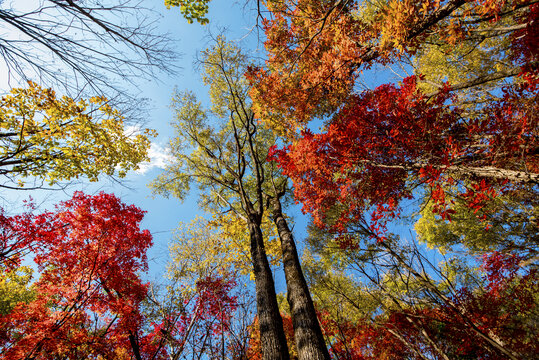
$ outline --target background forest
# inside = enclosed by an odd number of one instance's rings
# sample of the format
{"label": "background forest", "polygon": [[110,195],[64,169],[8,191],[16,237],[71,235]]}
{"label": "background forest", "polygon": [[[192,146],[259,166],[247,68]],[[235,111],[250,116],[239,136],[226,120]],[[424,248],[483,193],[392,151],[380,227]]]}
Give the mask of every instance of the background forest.
{"label": "background forest", "polygon": [[165,0],[161,2],[122,0],[42,0],[30,2],[0,0],[1,59],[0,138],[0,359],[300,359],[532,359],[539,351],[539,234],[538,230],[539,150],[539,3],[534,0],[244,0],[233,4],[223,0]]}

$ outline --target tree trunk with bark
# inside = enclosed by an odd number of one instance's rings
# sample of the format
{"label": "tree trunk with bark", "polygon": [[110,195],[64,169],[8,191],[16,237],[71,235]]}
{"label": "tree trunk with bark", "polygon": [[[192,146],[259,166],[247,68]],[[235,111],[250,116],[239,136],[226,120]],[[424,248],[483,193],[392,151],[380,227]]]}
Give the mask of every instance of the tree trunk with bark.
{"label": "tree trunk with bark", "polygon": [[277,227],[282,249],[284,269],[287,286],[287,299],[290,306],[291,314],[294,330],[294,334],[299,360],[329,360],[330,358],[307,284],[302,271],[301,266],[292,233],[288,226],[287,222],[283,215],[279,196],[275,196],[272,200],[273,219]]}
{"label": "tree trunk with bark", "polygon": [[255,279],[256,296],[260,335],[263,360],[289,360],[289,354],[281,316],[278,306],[273,278],[265,250],[260,224],[260,222],[249,218],[249,227],[251,246],[251,254]]}

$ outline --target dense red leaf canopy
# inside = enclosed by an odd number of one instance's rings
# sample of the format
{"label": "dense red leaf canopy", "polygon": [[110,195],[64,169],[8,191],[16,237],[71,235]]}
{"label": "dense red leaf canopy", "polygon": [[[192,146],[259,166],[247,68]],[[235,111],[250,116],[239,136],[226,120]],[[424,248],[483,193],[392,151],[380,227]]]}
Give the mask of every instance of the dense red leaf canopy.
{"label": "dense red leaf canopy", "polygon": [[[139,273],[147,270],[146,251],[152,244],[152,238],[149,232],[139,228],[144,212],[136,207],[123,204],[115,195],[101,193],[93,197],[77,191],[72,199],[61,203],[54,211],[35,215],[31,213],[12,217],[2,217],[2,247],[14,255],[18,250],[26,251],[27,259],[33,259],[41,276],[32,285],[36,298],[28,303],[21,302],[9,313],[0,318],[2,359],[33,358],[95,358],[99,355],[109,358],[121,357],[122,352],[131,353],[130,337],[135,341],[141,325],[140,303],[146,295],[147,287],[141,281]],[[2,271],[9,272],[20,261],[20,257],[3,257]]]}
{"label": "dense red leaf canopy", "polygon": [[[518,183],[528,181],[527,175],[517,170],[524,167],[537,172],[536,134],[538,104],[525,99],[533,92],[523,88],[507,90],[502,100],[489,106],[486,116],[468,123],[461,120],[461,110],[444,106],[450,98],[448,87],[432,97],[427,97],[417,89],[415,76],[405,79],[400,87],[388,84],[358,95],[352,95],[345,106],[332,120],[322,133],[316,135],[306,129],[295,143],[282,150],[273,149],[269,159],[277,160],[284,173],[294,181],[296,199],[302,202],[304,211],[311,213],[319,224],[323,223],[325,211],[338,204],[347,205],[336,223],[337,230],[343,231],[349,222],[359,221],[366,209],[372,208],[371,230],[380,231],[384,222],[397,214],[399,201],[412,197],[414,186],[425,183],[431,190],[431,196],[437,205],[436,209],[442,217],[450,217],[452,210],[446,200],[445,190],[448,185],[458,187],[471,208],[479,211],[490,198],[497,195],[494,186],[511,181]],[[467,186],[462,185],[462,180],[468,180]]]}

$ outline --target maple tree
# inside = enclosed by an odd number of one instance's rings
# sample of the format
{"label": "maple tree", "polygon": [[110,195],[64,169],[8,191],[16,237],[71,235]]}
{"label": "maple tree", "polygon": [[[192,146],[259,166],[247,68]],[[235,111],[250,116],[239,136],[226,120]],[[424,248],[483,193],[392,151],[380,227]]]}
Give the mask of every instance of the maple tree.
{"label": "maple tree", "polygon": [[[154,355],[150,335],[142,333],[140,306],[148,287],[140,280],[139,273],[147,270],[146,251],[153,243],[149,231],[138,228],[144,212],[134,206],[126,205],[113,195],[103,193],[91,196],[76,191],[72,199],[59,204],[54,211],[37,214],[30,212],[9,217],[2,214],[2,259],[1,263],[2,279],[17,277],[16,272],[25,271],[20,265],[23,257],[30,255],[36,265],[39,277],[32,282],[29,295],[25,295],[23,291],[18,299],[9,299],[9,308],[4,307],[0,320],[1,333],[0,356],[5,359],[22,358],[43,359],[52,357],[87,358],[132,358],[141,359],[144,353],[150,357]],[[18,281],[22,286],[28,285],[28,280]]]}
{"label": "maple tree", "polygon": [[125,176],[126,170],[137,169],[139,163],[148,160],[147,151],[150,144],[148,137],[154,136],[154,131],[142,128],[140,134],[130,134],[119,111],[111,106],[105,97],[96,97],[78,101],[66,96],[58,97],[53,90],[43,88],[30,81],[28,88],[16,88],[0,99],[0,173],[7,179],[0,187],[21,188],[25,187],[24,178],[33,178],[38,183],[33,186],[39,187],[41,182],[51,185],[83,176],[95,182],[100,174]]}
{"label": "maple tree", "polygon": [[[321,225],[325,209],[340,205],[344,211],[334,225],[342,231],[368,211],[373,213],[369,228],[383,233],[386,222],[399,214],[399,203],[414,196],[414,188],[420,185],[428,189],[437,213],[448,220],[455,211],[446,200],[446,189],[451,186],[468,202],[468,207],[477,212],[496,196],[510,190],[537,184],[537,48],[536,27],[537,5],[528,1],[462,1],[434,2],[389,1],[380,3],[344,1],[311,2],[313,1],[266,1],[272,16],[264,21],[267,38],[265,45],[269,53],[265,68],[252,68],[248,76],[255,85],[252,91],[255,113],[275,130],[294,139],[294,143],[283,150],[276,150],[272,157],[294,181],[296,196]],[[377,64],[407,63],[420,62],[416,75],[404,78],[400,85],[384,84],[373,90],[359,91],[356,86],[361,72]],[[447,82],[440,73],[422,73],[434,52],[459,58],[460,63],[446,65],[453,71],[448,76],[461,82]],[[322,133],[316,134],[307,129],[297,133],[314,117],[329,117]],[[481,60],[463,67],[465,47],[472,48]],[[496,46],[505,46],[506,51],[496,50]]]}
{"label": "maple tree", "polygon": [[[534,16],[537,10],[533,1],[477,1],[455,0],[444,2],[426,0],[422,1],[314,1],[310,0],[288,1],[269,1],[264,2],[270,13],[263,23],[267,38],[265,45],[268,52],[267,69],[253,68],[250,74],[257,86],[251,91],[255,101],[256,112],[266,121],[285,132],[293,131],[302,123],[309,122],[312,116],[330,114],[347,100],[348,95],[355,91],[354,84],[363,69],[368,69],[377,63],[389,64],[434,48],[449,57],[463,50],[457,44],[474,44],[481,48],[485,39],[499,43],[510,39],[510,48],[502,60],[513,66],[507,71],[498,71],[504,62],[497,59],[500,65],[487,69],[491,64],[483,64],[486,75],[459,84],[451,83],[453,90],[465,89],[506,78],[512,78],[524,71],[529,74],[528,79],[532,81],[537,53]],[[474,67],[465,66],[458,70],[461,75]],[[421,73],[433,79],[439,78],[439,74]],[[436,88],[442,88],[444,84],[435,82]],[[512,21],[516,26],[505,26]],[[454,68],[451,78],[456,78]],[[466,77],[474,77],[471,71]]]}
{"label": "maple tree", "polygon": [[[341,227],[359,218],[368,206],[375,208],[372,217],[371,229],[380,228],[379,219],[397,216],[399,201],[413,197],[414,184],[423,184],[431,189],[430,195],[435,204],[434,210],[445,218],[455,212],[445,200],[447,184],[455,184],[471,209],[479,210],[502,189],[498,185],[501,181],[514,183],[518,186],[536,182],[537,175],[526,170],[511,170],[520,166],[524,169],[532,169],[535,163],[533,140],[534,122],[529,117],[535,105],[521,99],[517,104],[511,103],[515,116],[502,120],[488,118],[468,125],[465,132],[458,132],[464,126],[457,111],[444,111],[446,96],[438,95],[429,101],[416,91],[416,80],[407,78],[400,88],[384,85],[372,91],[350,99],[348,103],[332,121],[324,133],[315,135],[305,130],[302,138],[285,150],[275,152],[285,173],[294,180],[296,197],[303,202],[304,208],[318,220],[324,215],[323,210],[337,203],[346,204],[346,209],[337,223]],[[519,107],[523,113],[523,117],[517,116]]]}

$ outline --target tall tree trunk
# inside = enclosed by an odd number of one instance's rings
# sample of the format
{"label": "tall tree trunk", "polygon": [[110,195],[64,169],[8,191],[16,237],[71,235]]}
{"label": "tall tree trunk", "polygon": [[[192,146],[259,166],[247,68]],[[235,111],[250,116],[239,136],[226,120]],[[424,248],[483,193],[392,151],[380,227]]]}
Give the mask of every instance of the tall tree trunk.
{"label": "tall tree trunk", "polygon": [[277,227],[281,243],[283,258],[285,276],[287,285],[287,299],[290,306],[292,319],[294,330],[294,334],[299,360],[329,360],[330,358],[317,317],[314,306],[306,281],[302,272],[301,266],[292,233],[282,213],[282,209],[279,196],[275,196],[272,200],[273,219]]}
{"label": "tall tree trunk", "polygon": [[255,221],[249,220],[249,226],[251,245],[251,254],[255,279],[256,296],[262,354],[264,360],[289,360],[289,354],[281,316],[279,311],[273,278],[265,250],[260,224]]}

